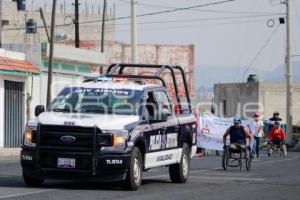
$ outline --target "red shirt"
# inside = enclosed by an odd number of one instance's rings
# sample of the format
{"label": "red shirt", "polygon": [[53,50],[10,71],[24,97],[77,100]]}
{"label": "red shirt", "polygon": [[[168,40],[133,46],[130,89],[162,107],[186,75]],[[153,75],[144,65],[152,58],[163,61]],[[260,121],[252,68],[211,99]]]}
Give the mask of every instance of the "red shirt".
{"label": "red shirt", "polygon": [[282,128],[276,129],[275,130],[275,126],[270,132],[269,137],[270,140],[285,140],[286,138],[286,136],[284,130]]}

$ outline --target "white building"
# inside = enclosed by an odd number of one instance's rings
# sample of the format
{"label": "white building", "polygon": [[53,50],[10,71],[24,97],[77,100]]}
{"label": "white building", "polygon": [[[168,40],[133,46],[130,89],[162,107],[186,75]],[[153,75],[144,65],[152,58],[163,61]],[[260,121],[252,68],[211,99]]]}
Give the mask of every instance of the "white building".
{"label": "white building", "polygon": [[[38,51],[40,45],[35,46],[31,46],[31,51],[23,47],[27,54],[0,49],[0,147],[16,147],[20,146],[22,139],[22,135],[26,121],[33,116],[35,105],[46,105],[46,100],[47,78],[48,67],[49,45],[45,45],[42,50]],[[63,45],[55,45],[54,61],[53,68],[53,75],[52,98],[64,87],[69,84],[80,84],[85,76],[99,73],[99,66],[105,65],[106,61],[105,55],[100,53],[83,49],[77,49],[73,47],[67,47]],[[25,60],[31,60],[34,65]],[[36,52],[37,56],[32,55]]]}
{"label": "white building", "polygon": [[23,128],[24,127],[26,118],[25,117],[26,107],[28,88],[26,87],[30,81],[34,79],[39,73],[39,68],[33,65],[25,60],[25,54],[0,49],[0,147],[11,147],[16,146],[20,144],[22,138],[21,136]]}

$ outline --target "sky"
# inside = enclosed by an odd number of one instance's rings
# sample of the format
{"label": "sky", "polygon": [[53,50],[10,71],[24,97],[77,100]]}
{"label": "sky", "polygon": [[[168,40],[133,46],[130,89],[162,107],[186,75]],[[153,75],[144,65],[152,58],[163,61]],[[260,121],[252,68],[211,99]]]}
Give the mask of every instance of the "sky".
{"label": "sky", "polygon": [[[193,19],[202,19],[201,21],[155,24],[138,25],[138,41],[144,43],[184,44],[194,44],[196,51],[196,65],[239,67],[248,67],[274,31],[276,31],[260,55],[252,65],[255,68],[270,70],[276,68],[284,62],[285,50],[285,26],[278,23],[278,16],[261,16],[271,13],[285,13],[285,5],[279,4],[275,1],[265,0],[237,0],[232,2],[199,8],[199,10],[206,10],[219,11],[221,12],[212,12],[192,10],[181,11],[153,16],[142,17],[138,18],[138,22],[178,20]],[[218,0],[211,0],[207,1],[203,0],[139,0],[139,3],[177,7],[185,7],[210,3],[220,1]],[[300,54],[300,0],[293,0],[293,5],[292,9],[293,15],[293,54]],[[168,8],[152,8],[147,6],[139,5],[138,10],[139,14],[163,10]],[[117,12],[123,12],[119,16],[130,15],[130,5],[122,2],[123,8],[117,8]],[[130,42],[130,32],[117,32],[117,36],[121,41]],[[273,28],[267,26],[267,21],[273,17],[276,22]],[[126,28],[119,26],[117,30],[121,31]],[[203,20],[203,19],[214,18],[216,20]],[[231,12],[223,12],[220,11],[229,11]],[[261,17],[253,17],[256,15]],[[298,59],[295,56],[294,60]]]}
{"label": "sky", "polygon": [[[271,71],[284,63],[286,41],[285,43],[285,25],[280,25],[277,19],[285,13],[285,5],[279,3],[285,0],[237,0],[216,5],[205,6],[205,5],[223,1],[224,0],[138,0],[137,10],[138,14],[143,14],[193,6],[204,6],[198,8],[142,17],[138,17],[138,42],[148,44],[195,44],[195,62],[197,66],[219,66],[233,68],[243,67],[252,70],[258,69],[267,71]],[[300,0],[290,0],[292,4],[292,55],[300,55]],[[116,37],[119,41],[130,43],[130,18],[116,21],[117,27]],[[116,8],[116,17],[130,16],[130,0],[108,0],[108,5],[110,9],[115,4]],[[98,4],[102,5],[102,0],[81,0],[82,3],[88,2],[89,5],[94,4]],[[293,61],[300,61],[300,56],[293,57]],[[273,20],[275,23],[273,27],[266,26],[269,21],[269,26],[273,22],[268,20]],[[44,2],[39,0],[33,3],[37,4]],[[65,0],[71,5],[72,0]]]}

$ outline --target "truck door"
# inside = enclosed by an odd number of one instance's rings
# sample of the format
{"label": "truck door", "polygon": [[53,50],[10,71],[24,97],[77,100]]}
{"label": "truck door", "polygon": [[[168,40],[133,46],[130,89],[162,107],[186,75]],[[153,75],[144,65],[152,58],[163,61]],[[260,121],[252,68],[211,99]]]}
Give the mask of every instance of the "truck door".
{"label": "truck door", "polygon": [[155,100],[157,101],[158,107],[158,111],[159,113],[166,112],[166,109],[168,114],[168,118],[167,122],[162,123],[162,125],[160,129],[161,130],[162,138],[162,150],[167,150],[174,149],[178,148],[178,137],[179,123],[172,108],[169,98],[165,90],[155,90],[154,93]]}
{"label": "truck door", "polygon": [[[150,122],[151,130],[144,133],[148,144],[148,151],[145,156],[145,169],[156,167],[177,163],[180,158],[181,154],[180,150],[178,147],[178,129],[178,121],[174,113],[173,113],[169,99],[165,91],[163,90],[154,90],[147,93],[146,109],[148,114],[149,124]],[[160,120],[164,108],[165,113],[167,109],[169,113],[166,121]]]}

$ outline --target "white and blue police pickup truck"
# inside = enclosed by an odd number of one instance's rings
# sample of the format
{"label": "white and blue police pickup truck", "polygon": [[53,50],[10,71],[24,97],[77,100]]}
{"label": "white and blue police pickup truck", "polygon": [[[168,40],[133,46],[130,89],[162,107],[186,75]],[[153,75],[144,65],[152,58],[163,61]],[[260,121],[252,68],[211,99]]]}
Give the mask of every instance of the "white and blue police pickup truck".
{"label": "white and blue police pickup truck", "polygon": [[[116,64],[115,64],[110,66],[106,75],[99,78],[88,79],[78,86],[66,86],[57,96],[45,111],[44,106],[40,105],[35,108],[35,118],[27,122],[21,154],[21,162],[23,173],[23,179],[28,186],[41,186],[45,179],[84,179],[102,181],[118,181],[123,183],[124,188],[136,191],[141,184],[142,173],[152,168],[164,166],[169,166],[169,172],[172,182],[183,183],[189,178],[190,160],[196,153],[196,120],[191,108],[189,94],[184,72],[180,66]],[[171,102],[164,79],[160,75],[166,71],[170,72],[173,79],[177,102],[175,107]],[[183,104],[178,94],[178,88],[175,74],[179,71],[182,76],[187,98],[187,108],[183,108]],[[132,75],[124,73],[125,68],[146,68],[157,69],[156,75]],[[146,84],[143,80],[158,80],[163,84]]]}

